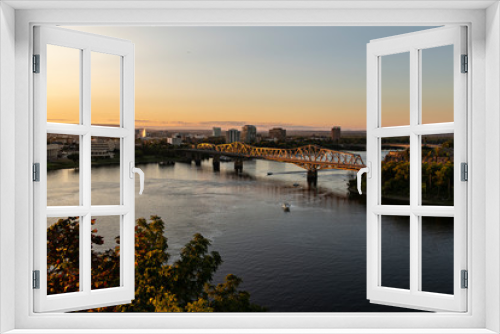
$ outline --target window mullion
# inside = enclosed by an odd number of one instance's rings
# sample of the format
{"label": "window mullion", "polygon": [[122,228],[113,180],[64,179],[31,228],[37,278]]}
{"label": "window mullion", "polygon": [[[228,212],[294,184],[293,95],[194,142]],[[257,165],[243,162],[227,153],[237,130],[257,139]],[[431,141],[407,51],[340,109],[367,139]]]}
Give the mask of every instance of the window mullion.
{"label": "window mullion", "polygon": [[420,183],[418,178],[419,154],[418,144],[419,140],[419,136],[413,130],[418,126],[420,118],[419,113],[420,80],[419,50],[413,47],[410,51],[410,126],[411,130],[410,137],[410,207],[412,212],[410,216],[410,289],[412,293],[417,292],[420,284],[420,255],[421,251],[420,243],[419,222],[420,218],[412,210],[418,205]]}
{"label": "window mullion", "polygon": [[90,50],[87,48],[82,51],[82,74],[81,93],[82,107],[81,116],[82,124],[87,130],[85,134],[81,136],[81,157],[80,161],[81,193],[83,206],[90,209],[82,218],[82,222],[80,230],[80,290],[90,294],[91,288],[91,214],[90,210],[91,204],[91,135],[90,131],[91,119],[91,84],[90,80],[91,76],[91,67]]}

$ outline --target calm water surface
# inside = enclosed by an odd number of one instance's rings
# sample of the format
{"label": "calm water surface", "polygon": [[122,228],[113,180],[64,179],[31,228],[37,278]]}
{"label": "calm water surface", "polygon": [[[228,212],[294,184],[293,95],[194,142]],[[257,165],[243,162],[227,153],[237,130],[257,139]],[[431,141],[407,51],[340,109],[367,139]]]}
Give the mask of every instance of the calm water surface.
{"label": "calm water surface", "polygon": [[[220,172],[213,172],[211,160],[204,160],[201,167],[181,163],[163,167],[156,164],[139,165],[146,175],[145,190],[142,196],[136,195],[136,218],[160,215],[165,222],[170,254],[175,261],[181,249],[196,232],[212,240],[212,250],[218,251],[224,261],[214,277],[216,283],[222,282],[227,274],[235,274],[244,279],[241,288],[251,292],[251,300],[275,312],[333,312],[405,311],[406,310],[370,304],[366,297],[366,205],[358,200],[347,199],[347,181],[355,173],[342,171],[325,171],[319,173],[317,190],[308,189],[304,170],[291,164],[260,160],[245,161],[242,176],[234,172],[232,162],[222,163]],[[384,217],[383,222],[383,285],[405,288],[409,279],[409,223],[404,217]],[[424,274],[429,291],[450,292],[450,274],[452,267],[453,224],[436,221],[426,233]],[[67,205],[78,198],[78,170],[59,170],[48,172],[48,205]],[[109,204],[118,204],[118,166],[93,168],[93,203],[104,201]],[[106,241],[102,247],[113,247],[115,232],[111,219],[99,218],[97,228]],[[286,201],[292,204],[290,213],[284,212],[280,205]]]}

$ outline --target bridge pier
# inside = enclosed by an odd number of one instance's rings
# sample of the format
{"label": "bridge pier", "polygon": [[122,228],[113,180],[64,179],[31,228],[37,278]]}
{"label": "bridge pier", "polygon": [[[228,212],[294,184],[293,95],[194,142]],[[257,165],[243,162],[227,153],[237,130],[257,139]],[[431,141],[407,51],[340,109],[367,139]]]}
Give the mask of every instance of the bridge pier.
{"label": "bridge pier", "polygon": [[220,155],[214,155],[213,158],[213,167],[214,171],[218,172],[219,170],[220,172]]}
{"label": "bridge pier", "polygon": [[241,173],[243,170],[243,159],[235,159],[234,164],[234,168],[237,173]]}
{"label": "bridge pier", "polygon": [[196,167],[197,166],[201,166],[201,162],[202,158],[201,154],[196,154],[194,158],[195,162]]}
{"label": "bridge pier", "polygon": [[316,169],[311,169],[307,171],[307,181],[309,186],[313,186],[316,187],[317,185],[318,173]]}

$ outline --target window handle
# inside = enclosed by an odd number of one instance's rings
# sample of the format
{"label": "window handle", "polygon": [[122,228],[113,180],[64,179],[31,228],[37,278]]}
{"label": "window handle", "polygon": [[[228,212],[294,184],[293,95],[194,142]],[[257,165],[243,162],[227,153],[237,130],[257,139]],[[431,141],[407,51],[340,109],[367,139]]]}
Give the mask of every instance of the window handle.
{"label": "window handle", "polygon": [[368,162],[367,167],[363,168],[360,169],[357,173],[357,188],[360,195],[362,194],[361,184],[362,180],[362,174],[367,173],[367,177],[370,178],[371,178],[371,162]]}
{"label": "window handle", "polygon": [[140,179],[140,188],[139,195],[142,195],[144,188],[144,172],[139,168],[134,167],[134,163],[130,161],[129,165],[129,169],[130,173],[129,175],[131,179],[134,179],[134,173],[140,174],[139,175]]}

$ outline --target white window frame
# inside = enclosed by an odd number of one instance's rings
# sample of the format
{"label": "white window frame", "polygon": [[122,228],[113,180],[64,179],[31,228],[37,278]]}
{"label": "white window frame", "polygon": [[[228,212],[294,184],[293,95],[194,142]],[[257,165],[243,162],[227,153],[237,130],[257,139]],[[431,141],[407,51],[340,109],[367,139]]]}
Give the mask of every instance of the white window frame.
{"label": "white window frame", "polygon": [[[466,26],[452,25],[373,40],[367,46],[367,163],[370,169],[367,185],[367,298],[373,303],[435,311],[434,310],[464,312],[467,308],[467,290],[461,287],[461,270],[467,270],[467,182],[461,181],[461,163],[467,163],[467,133],[466,129],[467,93],[467,73],[462,73],[462,55],[467,55]],[[454,221],[453,228],[453,293],[452,295],[422,291],[422,217],[452,217]],[[453,63],[453,122],[429,124],[422,124],[422,50],[446,45],[453,45],[453,55],[451,59]],[[422,135],[445,134],[454,134],[454,206],[422,206],[421,165]],[[382,260],[384,256],[382,252],[382,226],[384,217],[391,215],[408,217],[409,227],[409,289],[402,289],[382,286]],[[383,56],[408,53],[409,59],[409,125],[382,127],[382,96]],[[409,205],[382,205],[381,151],[382,139],[391,137],[408,137],[410,146]]]}
{"label": "white window frame", "polygon": [[[34,269],[39,271],[39,289],[34,290],[34,312],[69,311],[130,303],[135,297],[135,184],[132,169],[135,163],[134,66],[134,44],[124,40],[49,26],[35,26],[34,31],[34,53],[39,56],[39,72],[33,76],[34,90],[34,162],[39,164],[39,181],[33,185],[34,199],[34,253]],[[63,46],[79,52],[80,90],[80,112],[78,124],[66,124],[47,122],[47,45]],[[46,222],[48,217],[71,217],[78,216],[80,222],[79,291],[47,295],[47,227]],[[80,171],[79,188],[79,205],[67,206],[47,206],[47,134],[62,134],[79,136]],[[118,216],[120,236],[120,286],[96,290],[92,290],[91,262],[91,216]],[[120,122],[119,127],[96,126],[91,124],[91,58],[96,52],[119,57],[119,83],[120,91],[119,116]],[[93,137],[106,137],[120,139],[120,205],[91,205],[91,141]]]}
{"label": "white window frame", "polygon": [[[97,333],[113,329],[119,332],[144,332],[149,329],[165,329],[161,332],[175,332],[179,328],[190,329],[194,332],[248,332],[242,328],[252,328],[254,332],[282,332],[301,328],[300,332],[344,332],[391,332],[432,332],[491,333],[500,331],[500,270],[499,255],[500,233],[498,222],[500,215],[500,176],[496,170],[500,160],[498,127],[500,123],[498,92],[500,88],[500,15],[497,1],[481,2],[468,1],[396,2],[373,1],[369,3],[341,1],[329,2],[235,2],[231,4],[218,2],[188,3],[170,2],[156,3],[119,2],[124,6],[134,6],[143,10],[118,8],[120,3],[103,1],[98,2],[84,1],[74,4],[42,1],[28,2],[7,1],[0,5],[0,41],[1,45],[0,66],[2,73],[0,91],[0,139],[0,208],[1,220],[0,230],[1,300],[0,307],[1,331],[15,329],[14,333],[37,333],[44,329],[69,333],[76,332],[75,327]],[[32,260],[28,261],[32,239],[32,184],[30,180],[32,149],[32,77],[29,71],[32,40],[31,32],[33,24],[90,25],[348,25],[403,25],[423,25],[464,24],[469,27],[469,49],[470,65],[468,130],[471,134],[468,146],[471,155],[468,212],[470,244],[468,251],[470,278],[468,293],[468,312],[463,314],[447,313],[425,314],[358,313],[310,314],[305,313],[277,314],[33,314],[31,279]],[[9,134],[8,126],[15,127],[15,146]],[[7,200],[15,187],[15,201]],[[101,10],[107,6],[114,6],[115,10]],[[14,11],[10,6],[27,9]],[[492,173],[486,183],[486,172]],[[15,183],[11,179],[15,168]],[[76,10],[70,6],[88,9]],[[8,208],[14,203],[14,211]],[[15,64],[15,74],[11,69]]]}

